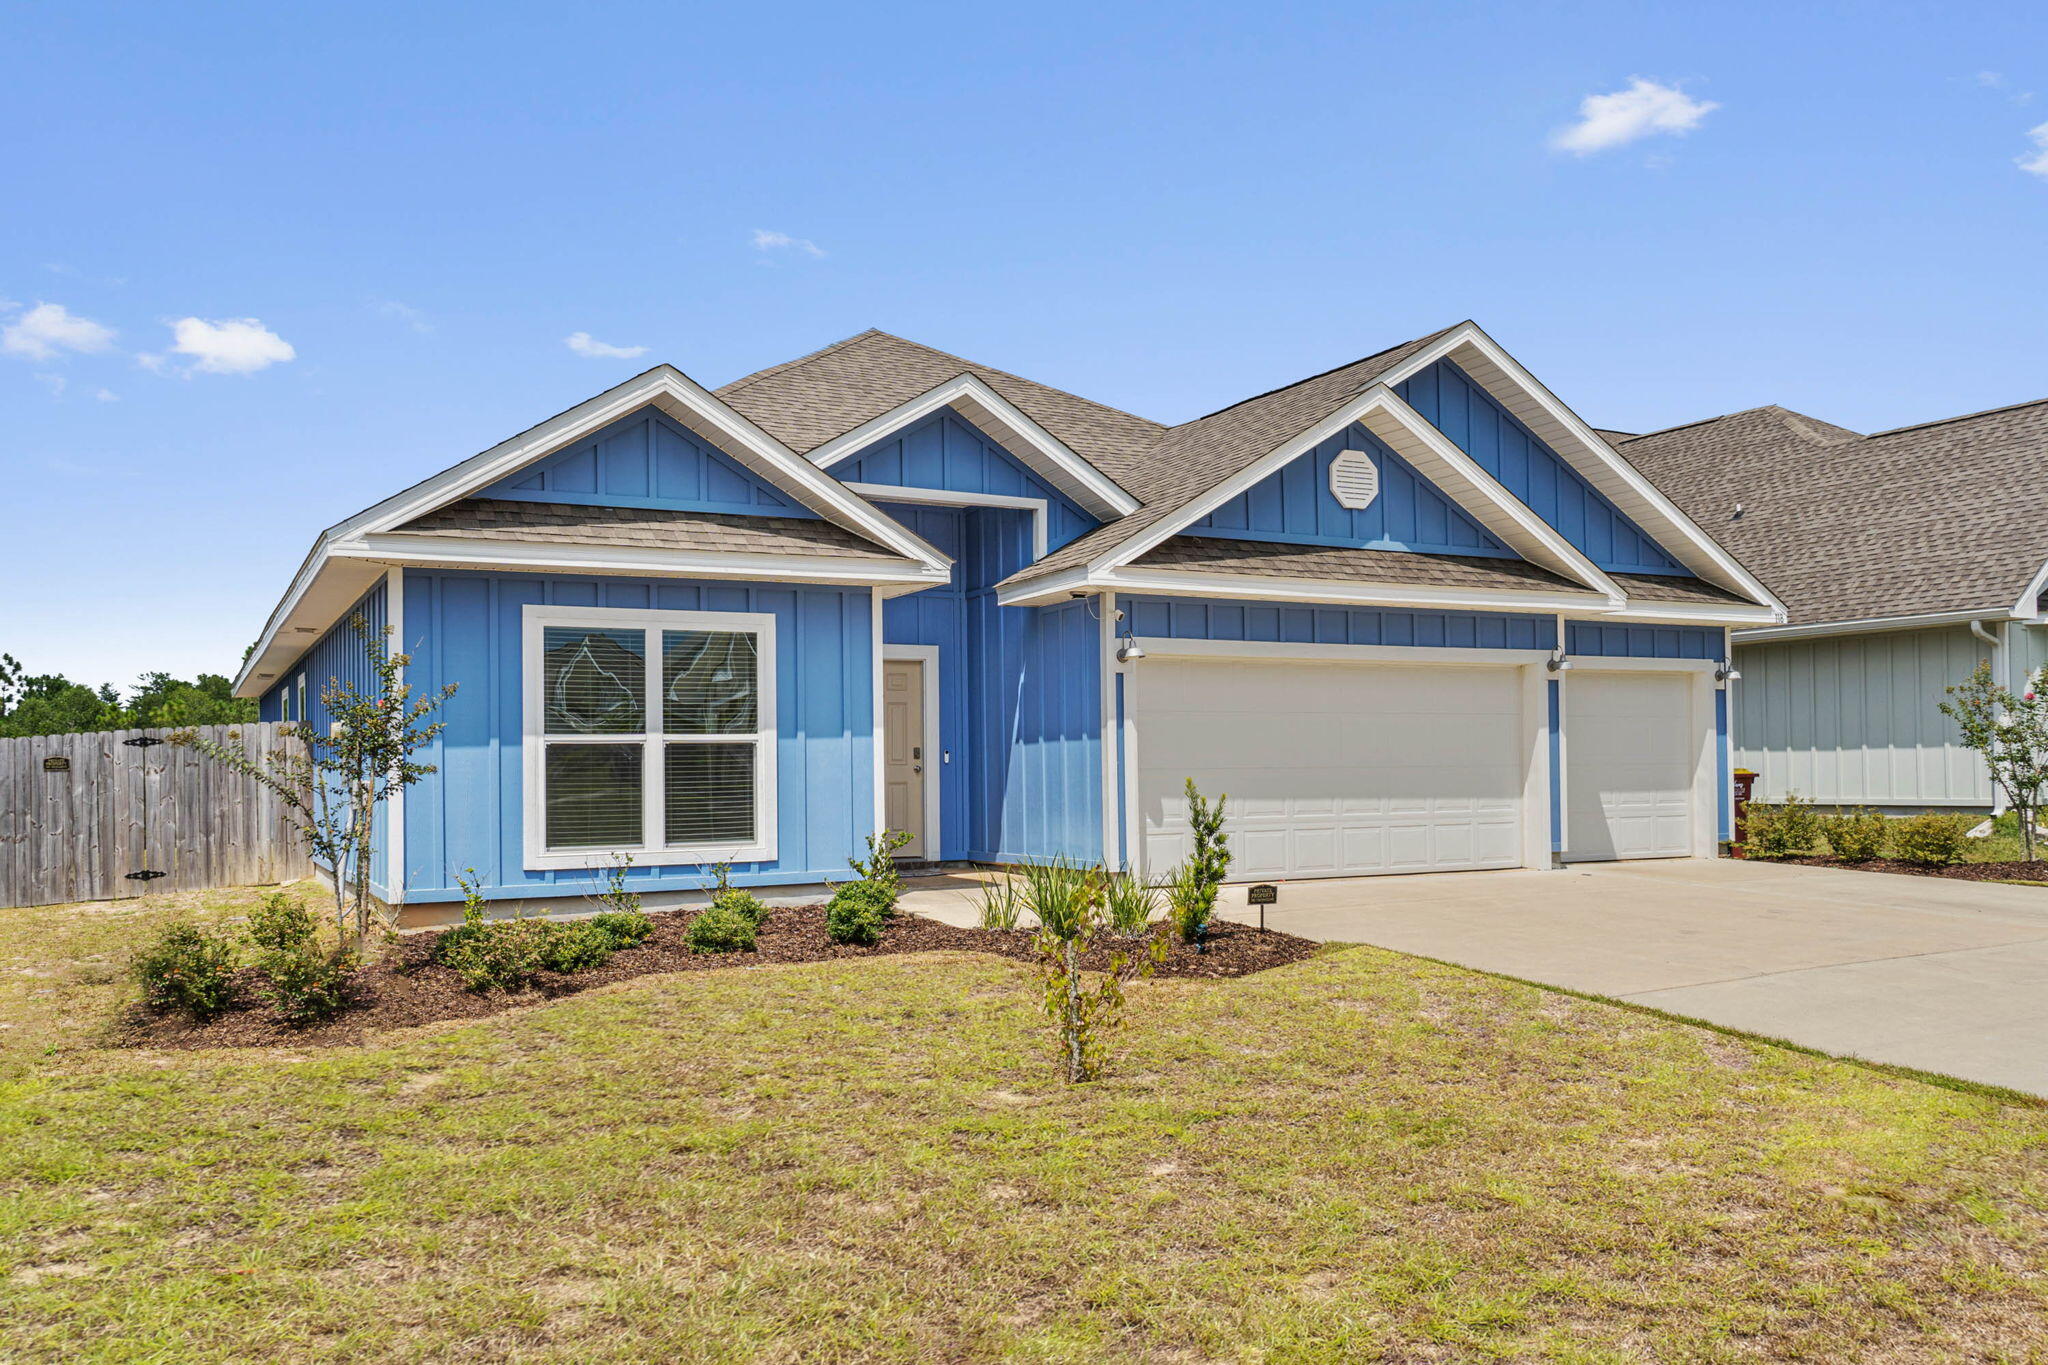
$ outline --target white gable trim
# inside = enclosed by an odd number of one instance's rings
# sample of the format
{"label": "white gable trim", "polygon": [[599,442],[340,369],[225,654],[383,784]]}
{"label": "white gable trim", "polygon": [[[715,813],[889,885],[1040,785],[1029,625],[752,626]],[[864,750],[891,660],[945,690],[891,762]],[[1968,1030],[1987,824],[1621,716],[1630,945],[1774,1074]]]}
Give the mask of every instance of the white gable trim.
{"label": "white gable trim", "polygon": [[1138,501],[974,374],[962,374],[812,449],[806,457],[822,470],[858,453],[944,408],[951,407],[970,422],[985,431],[1099,520],[1112,520],[1137,510]]}
{"label": "white gable trim", "polygon": [[1749,596],[1786,617],[1783,603],[1635,469],[1474,322],[1467,321],[1381,376],[1379,382],[1392,388],[1442,359],[1450,358],[1627,515],[1645,527],[1655,540],[1700,578]]}
{"label": "white gable trim", "polygon": [[914,584],[923,588],[947,581],[948,574],[915,564],[833,556],[576,544],[562,541],[521,541],[388,533],[362,536],[331,547],[334,557],[453,567],[503,569],[521,572],[624,573],[660,577],[797,580],[854,584]]}
{"label": "white gable trim", "polygon": [[1586,585],[1607,597],[1607,605],[1619,607],[1626,596],[1616,583],[1384,384],[1375,384],[1311,428],[1288,441],[1132,539],[1112,547],[1088,567],[1102,572],[1125,566],[1354,423],[1361,423],[1503,542],[1528,561]]}
{"label": "white gable trim", "polygon": [[2044,564],[2033,577],[2012,606],[2009,613],[2015,618],[2033,618],[2039,615],[2036,605],[2043,591],[2048,589],[2048,564]]}
{"label": "white gable trim", "polygon": [[1104,570],[1073,569],[998,592],[998,605],[1042,605],[1085,593],[1109,590],[1142,594],[1233,598],[1282,602],[1479,611],[1602,614],[1607,604],[1583,592],[1445,587],[1413,584],[1379,584],[1355,581],[1123,567]]}
{"label": "white gable trim", "polygon": [[955,507],[972,507],[981,506],[1030,512],[1031,516],[1034,560],[1042,558],[1047,554],[1048,539],[1049,504],[1047,499],[1020,496],[961,492],[912,486],[862,483],[847,483],[847,487],[875,503],[896,502]]}

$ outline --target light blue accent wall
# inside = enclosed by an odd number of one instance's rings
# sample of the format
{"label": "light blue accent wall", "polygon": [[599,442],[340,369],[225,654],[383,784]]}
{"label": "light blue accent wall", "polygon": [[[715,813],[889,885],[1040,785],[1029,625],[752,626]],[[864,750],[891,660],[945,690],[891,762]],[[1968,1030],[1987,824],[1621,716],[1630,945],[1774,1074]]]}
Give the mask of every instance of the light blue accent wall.
{"label": "light blue accent wall", "polygon": [[1059,548],[1099,524],[1075,503],[971,423],[949,409],[941,411],[835,465],[829,471],[844,482],[879,484],[1046,499],[1048,503],[1047,550]]}
{"label": "light blue accent wall", "polygon": [[1217,599],[1124,597],[1125,622],[1137,636],[1192,639],[1467,648],[1555,649],[1555,617],[1537,615],[1246,603]]}
{"label": "light blue accent wall", "polygon": [[1567,622],[1566,648],[1569,655],[1612,657],[1718,660],[1726,656],[1726,635],[1721,627],[1700,627],[1632,625],[1607,623]]}
{"label": "light blue accent wall", "polygon": [[[1333,436],[1222,505],[1186,532],[1258,540],[1512,558],[1515,554],[1386,445],[1356,423],[1346,432]],[[1380,490],[1373,502],[1363,509],[1344,508],[1330,491],[1328,472],[1333,457],[1348,448],[1369,452],[1380,473]]]}
{"label": "light blue accent wall", "polygon": [[709,512],[812,518],[818,515],[660,412],[647,409],[622,419],[569,447],[490,486],[477,496],[593,505],[654,507]]}
{"label": "light blue accent wall", "polygon": [[887,503],[881,509],[956,561],[948,584],[891,599],[884,603],[885,644],[931,645],[939,650],[940,753],[926,756],[926,780],[940,782],[940,834],[936,859],[962,859],[968,856],[970,820],[969,805],[976,752],[970,738],[968,707],[966,597],[962,585],[967,513],[962,509]]}
{"label": "light blue accent wall", "polygon": [[[299,676],[305,676],[307,717],[294,716],[294,721],[309,722],[316,733],[326,733],[333,719],[321,697],[336,682],[352,685],[361,695],[372,695],[376,687],[365,634],[359,634],[351,623],[360,617],[368,638],[381,638],[389,620],[386,584],[381,579],[281,675],[281,681],[259,699],[259,718],[270,722],[281,718],[283,690],[296,687]],[[375,895],[388,901],[391,895],[383,852],[387,845],[387,807],[381,802],[373,813],[370,887]]]}
{"label": "light blue accent wall", "polygon": [[[529,870],[523,867],[522,608],[529,603],[653,609],[767,612],[775,615],[777,634],[777,859],[734,866],[733,881],[745,885],[805,883],[847,875],[845,858],[860,850],[873,821],[872,627],[868,589],[407,570],[404,581],[407,633],[415,646],[408,680],[422,692],[453,681],[460,689],[443,710],[447,727],[425,759],[439,770],[407,794],[405,859],[409,902],[458,899],[455,876],[473,866],[487,896],[573,895],[597,889],[600,878],[578,870]],[[656,866],[644,860],[628,873],[635,891],[697,890],[705,884],[704,869],[694,865]]]}
{"label": "light blue accent wall", "polygon": [[1397,386],[1397,393],[1504,486],[1602,569],[1627,572],[1680,574],[1689,572],[1453,362],[1441,360]]}

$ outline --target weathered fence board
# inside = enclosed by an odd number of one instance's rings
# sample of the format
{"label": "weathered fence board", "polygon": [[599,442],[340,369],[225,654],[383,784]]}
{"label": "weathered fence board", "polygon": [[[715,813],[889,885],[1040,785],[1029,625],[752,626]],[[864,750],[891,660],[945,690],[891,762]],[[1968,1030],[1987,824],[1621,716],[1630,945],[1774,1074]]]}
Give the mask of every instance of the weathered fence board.
{"label": "weathered fence board", "polygon": [[[188,747],[166,743],[142,747],[125,743],[138,738],[166,739],[178,731],[159,729],[0,739],[0,908],[131,897],[161,891],[291,881],[312,870],[275,794],[262,784],[232,772]],[[200,727],[198,733],[254,753],[280,745],[279,722]],[[131,880],[128,873],[159,870],[161,879]]]}

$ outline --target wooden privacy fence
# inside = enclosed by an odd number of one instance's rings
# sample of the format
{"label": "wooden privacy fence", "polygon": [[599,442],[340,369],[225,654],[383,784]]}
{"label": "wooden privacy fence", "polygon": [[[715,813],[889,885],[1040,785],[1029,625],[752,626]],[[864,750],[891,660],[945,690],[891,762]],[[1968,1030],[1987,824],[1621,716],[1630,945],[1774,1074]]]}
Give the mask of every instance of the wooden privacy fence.
{"label": "wooden privacy fence", "polygon": [[[0,739],[0,907],[44,905],[137,896],[156,892],[290,881],[310,874],[311,864],[283,816],[282,804],[271,790],[168,738],[180,730],[152,729]],[[256,753],[279,746],[281,722],[197,727],[196,733]],[[158,872],[161,877],[134,877],[139,872]]]}

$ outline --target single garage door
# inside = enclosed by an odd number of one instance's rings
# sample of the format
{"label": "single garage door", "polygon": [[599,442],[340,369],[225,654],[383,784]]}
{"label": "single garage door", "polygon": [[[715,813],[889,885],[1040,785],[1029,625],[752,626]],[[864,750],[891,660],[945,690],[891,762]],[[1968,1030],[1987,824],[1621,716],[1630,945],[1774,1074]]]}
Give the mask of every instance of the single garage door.
{"label": "single garage door", "polygon": [[1146,868],[1161,874],[1188,853],[1183,780],[1192,776],[1205,795],[1227,793],[1233,879],[1306,877],[1510,867],[1522,864],[1522,789],[1520,686],[1513,668],[1153,658],[1131,674],[1137,741],[1139,823]]}
{"label": "single garage door", "polygon": [[1685,856],[1694,852],[1694,774],[1700,738],[1690,719],[1692,678],[1679,673],[1603,673],[1574,669],[1565,685],[1565,729],[1568,862]]}

